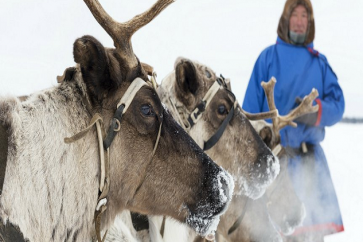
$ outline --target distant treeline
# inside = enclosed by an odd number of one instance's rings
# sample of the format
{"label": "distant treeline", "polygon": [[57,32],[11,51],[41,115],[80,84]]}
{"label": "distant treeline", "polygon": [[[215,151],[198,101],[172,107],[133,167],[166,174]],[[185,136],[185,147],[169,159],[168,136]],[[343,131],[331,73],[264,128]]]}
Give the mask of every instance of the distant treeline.
{"label": "distant treeline", "polygon": [[363,123],[363,118],[357,118],[353,117],[355,118],[349,117],[343,117],[343,119],[341,121],[342,123],[346,123],[357,124]]}

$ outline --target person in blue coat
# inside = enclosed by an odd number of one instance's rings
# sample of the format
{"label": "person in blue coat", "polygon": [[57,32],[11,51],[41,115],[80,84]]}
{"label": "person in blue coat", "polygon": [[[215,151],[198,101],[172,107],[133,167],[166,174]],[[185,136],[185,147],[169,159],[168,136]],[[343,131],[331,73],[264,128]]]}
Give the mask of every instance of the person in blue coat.
{"label": "person in blue coat", "polygon": [[[289,241],[312,241],[316,242],[323,241],[325,235],[344,231],[344,228],[337,198],[326,158],[320,143],[324,139],[326,126],[331,126],[340,121],[343,115],[345,103],[343,93],[336,76],[326,57],[314,49],[313,41],[315,34],[315,28],[312,4],[309,0],[287,0],[278,27],[278,37],[275,44],[263,50],[256,62],[248,85],[242,108],[249,112],[256,113],[269,110],[264,91],[261,85],[261,81],[268,81],[274,76],[277,81],[274,94],[275,103],[280,115],[285,115],[298,105],[299,101],[314,88],[318,90],[320,96],[313,102],[319,106],[318,112],[304,115],[295,120],[298,124],[297,128],[285,127],[280,132],[282,145],[293,154],[289,161],[289,172],[296,191],[300,198],[304,202],[306,210],[306,217],[302,226],[295,230],[294,234],[285,239]],[[301,150],[302,145],[308,149]]]}

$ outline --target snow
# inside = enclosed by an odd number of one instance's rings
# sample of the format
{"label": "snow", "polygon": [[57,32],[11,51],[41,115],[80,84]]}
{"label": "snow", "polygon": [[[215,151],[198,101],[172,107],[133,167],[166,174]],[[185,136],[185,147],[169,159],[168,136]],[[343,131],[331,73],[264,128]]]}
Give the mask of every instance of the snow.
{"label": "snow", "polygon": [[[136,33],[132,39],[134,50],[140,60],[153,66],[157,72],[159,78],[165,77],[173,68],[177,56],[184,56],[208,65],[214,70],[231,79],[232,87],[240,104],[255,61],[262,50],[276,41],[276,31],[278,22],[285,0],[246,0],[242,1],[230,0],[178,0],[161,13],[156,19]],[[65,68],[74,65],[72,53],[74,39],[87,34],[92,35],[107,47],[112,47],[113,43],[111,39],[93,18],[83,1],[67,0],[59,1],[35,0],[31,1],[17,0],[1,1],[0,16],[0,95],[12,94],[17,95],[27,94],[56,85],[56,76],[62,74]],[[363,75],[363,32],[361,28],[363,24],[363,0],[311,0],[314,5],[316,29],[315,48],[326,56],[337,75],[344,92],[346,101],[345,117],[363,117],[363,83],[360,79]],[[327,237],[326,242],[363,241],[362,219],[363,215],[363,169],[361,152],[363,129],[363,125],[339,124],[327,129],[325,140],[322,144],[327,157],[340,204],[346,232]],[[150,6],[157,0],[99,0],[113,18],[124,22]]]}
{"label": "snow", "polygon": [[341,123],[326,129],[326,136],[322,145],[326,155],[337,194],[343,219],[345,230],[345,232],[330,236],[325,239],[325,242],[340,242],[345,241],[358,242],[363,241],[363,232],[362,228],[363,222],[363,208],[362,204],[363,198],[363,173],[362,152],[363,142],[361,137],[363,137],[363,124],[345,124]]}

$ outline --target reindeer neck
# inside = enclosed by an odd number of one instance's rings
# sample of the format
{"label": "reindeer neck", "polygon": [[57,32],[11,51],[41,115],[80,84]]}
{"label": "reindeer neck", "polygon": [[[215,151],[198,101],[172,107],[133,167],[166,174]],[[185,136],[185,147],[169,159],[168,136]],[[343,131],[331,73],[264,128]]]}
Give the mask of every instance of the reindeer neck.
{"label": "reindeer neck", "polygon": [[72,135],[85,127],[89,121],[89,116],[82,103],[80,86],[76,83],[64,83],[60,86],[32,95],[26,102],[22,103],[14,99],[0,100],[0,107],[9,106],[6,114],[7,125],[10,129],[10,138],[8,160],[3,193],[1,197],[1,204],[0,215],[3,221],[8,220],[14,224],[18,225],[25,237],[32,241],[64,241],[68,238],[73,238],[82,241],[88,240],[93,228],[92,223],[94,208],[97,201],[98,185],[98,152],[95,132],[90,132],[83,139],[71,144],[64,144],[64,138]]}

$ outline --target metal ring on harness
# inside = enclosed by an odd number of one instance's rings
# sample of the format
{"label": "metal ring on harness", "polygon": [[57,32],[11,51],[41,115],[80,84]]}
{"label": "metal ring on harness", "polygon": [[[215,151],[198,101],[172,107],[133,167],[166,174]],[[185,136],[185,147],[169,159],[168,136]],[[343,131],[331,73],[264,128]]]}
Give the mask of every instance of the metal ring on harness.
{"label": "metal ring on harness", "polygon": [[115,120],[116,124],[116,128],[114,128],[115,133],[116,132],[120,131],[121,127],[120,121],[117,119]]}

